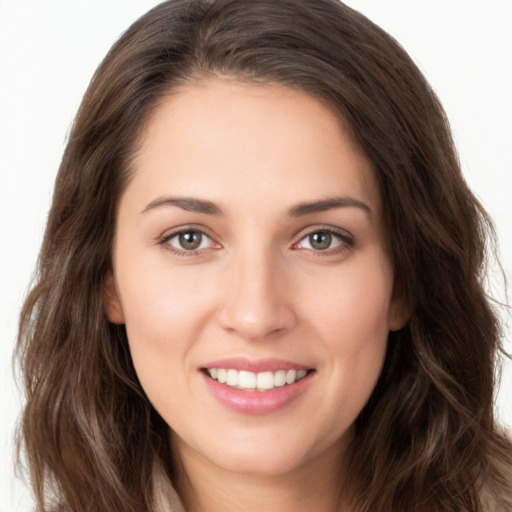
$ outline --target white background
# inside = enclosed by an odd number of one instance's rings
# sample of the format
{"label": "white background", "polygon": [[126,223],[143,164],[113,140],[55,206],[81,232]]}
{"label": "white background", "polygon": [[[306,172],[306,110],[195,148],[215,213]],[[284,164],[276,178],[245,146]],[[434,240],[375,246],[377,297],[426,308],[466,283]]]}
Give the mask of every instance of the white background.
{"label": "white background", "polygon": [[[22,398],[12,378],[12,353],[15,342],[18,312],[29,283],[40,245],[54,180],[70,124],[94,70],[113,42],[130,23],[158,2],[152,0],[0,0],[0,380],[1,397],[0,428],[0,512],[29,511],[31,502],[28,491],[13,477],[13,431]],[[501,255],[508,281],[512,281],[512,93],[512,0],[346,0],[349,5],[362,12],[393,35],[408,51],[429,79],[444,105],[451,123],[466,178],[495,221],[501,245]],[[508,362],[498,400],[500,418],[505,424],[512,425],[512,366]],[[504,301],[503,283],[498,271],[491,271],[492,292]],[[507,348],[512,350],[509,329]]]}

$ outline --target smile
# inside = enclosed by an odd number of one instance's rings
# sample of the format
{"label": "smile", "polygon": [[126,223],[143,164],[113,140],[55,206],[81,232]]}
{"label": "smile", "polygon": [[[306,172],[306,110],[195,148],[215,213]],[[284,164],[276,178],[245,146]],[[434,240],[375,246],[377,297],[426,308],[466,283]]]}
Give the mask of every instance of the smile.
{"label": "smile", "polygon": [[254,361],[243,358],[233,358],[209,362],[200,369],[206,386],[213,398],[222,405],[238,413],[256,415],[274,413],[287,407],[298,400],[314,382],[317,371],[313,368],[289,361],[277,359],[269,359]]}
{"label": "smile", "polygon": [[266,371],[257,373],[254,372],[229,368],[208,368],[207,372],[211,378],[222,384],[241,390],[248,391],[258,391],[262,392],[293,384],[307,376],[308,370],[302,369],[298,370],[292,369],[281,369],[274,372],[270,371]]}

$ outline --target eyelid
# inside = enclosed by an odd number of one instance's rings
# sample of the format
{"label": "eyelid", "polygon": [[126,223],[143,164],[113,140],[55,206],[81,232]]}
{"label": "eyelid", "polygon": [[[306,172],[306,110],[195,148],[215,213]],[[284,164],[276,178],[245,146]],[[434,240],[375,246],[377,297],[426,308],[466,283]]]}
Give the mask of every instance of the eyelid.
{"label": "eyelid", "polygon": [[[195,224],[190,224],[177,227],[167,231],[157,239],[158,244],[162,246],[167,250],[179,256],[190,256],[213,249],[217,249],[221,247],[221,245],[217,240],[215,236],[211,234],[210,230],[204,226]],[[200,233],[211,241],[211,246],[206,248],[191,250],[179,249],[170,245],[168,242],[173,238],[183,233],[192,232],[191,231]]]}
{"label": "eyelid", "polygon": [[[314,225],[303,229],[294,236],[295,242],[293,242],[291,248],[295,250],[302,249],[315,254],[327,256],[343,252],[354,246],[355,242],[353,235],[346,230],[330,225]],[[189,224],[176,227],[158,237],[157,242],[167,250],[179,256],[191,256],[214,249],[222,248],[215,235],[211,234],[211,230],[202,225],[194,224]],[[211,241],[211,245],[205,248],[192,250],[181,250],[168,244],[169,240],[179,235],[179,234],[192,231],[196,231],[207,237]],[[299,247],[300,243],[307,237],[317,232],[324,232],[329,233],[341,239],[341,243],[332,248],[321,250]]]}
{"label": "eyelid", "polygon": [[[300,231],[295,237],[297,241],[292,244],[292,249],[303,249],[319,255],[327,255],[336,254],[355,246],[355,240],[352,234],[343,229],[328,225],[316,225],[314,226],[310,226]],[[332,248],[324,250],[318,250],[298,247],[299,245],[306,237],[319,232],[324,232],[329,233],[341,239],[342,243]]]}

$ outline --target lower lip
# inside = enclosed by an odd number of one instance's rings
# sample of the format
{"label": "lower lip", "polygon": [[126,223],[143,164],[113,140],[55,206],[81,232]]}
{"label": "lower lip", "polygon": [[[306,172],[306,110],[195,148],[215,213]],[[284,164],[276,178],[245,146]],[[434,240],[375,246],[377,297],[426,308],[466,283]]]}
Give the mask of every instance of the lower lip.
{"label": "lower lip", "polygon": [[260,415],[272,413],[282,409],[289,405],[303,393],[311,382],[314,372],[310,372],[302,379],[292,384],[279,387],[266,391],[248,391],[240,390],[218,382],[207,375],[202,373],[209,390],[216,399],[222,404],[230,409],[240,413],[255,415]]}

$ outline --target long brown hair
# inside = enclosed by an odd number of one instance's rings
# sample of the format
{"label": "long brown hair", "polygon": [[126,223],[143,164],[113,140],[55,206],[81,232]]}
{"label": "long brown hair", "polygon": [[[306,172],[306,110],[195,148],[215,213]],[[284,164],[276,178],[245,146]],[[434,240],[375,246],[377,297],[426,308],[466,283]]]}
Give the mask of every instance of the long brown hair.
{"label": "long brown hair", "polygon": [[481,284],[485,267],[487,239],[492,238],[492,226],[462,177],[445,115],[434,93],[404,50],[386,33],[363,16],[335,0],[177,0],[162,3],[133,24],[112,48],[95,74],[75,120],[60,168],[38,266],[37,280],[21,312],[18,351],[24,375],[27,399],[19,432],[40,512],[55,508],[77,512],[155,510],[152,482],[155,460],[163,463],[172,479],[173,465],[166,425],[149,402],[139,384],[130,357],[124,327],[108,323],[102,308],[103,279],[110,268],[117,202],[131,174],[131,159],[150,113],[173,88],[207,76],[230,75],[242,81],[283,84],[307,92],[328,105],[342,119],[373,166],[384,201],[384,223],[396,280],[396,290],[410,306],[411,318],[406,328],[390,335],[384,369],[372,397],[357,419],[355,438],[350,451],[350,489],[355,511],[379,512],[424,510],[511,511],[512,444],[496,427],[493,412],[496,363],[501,348],[499,324]]}

